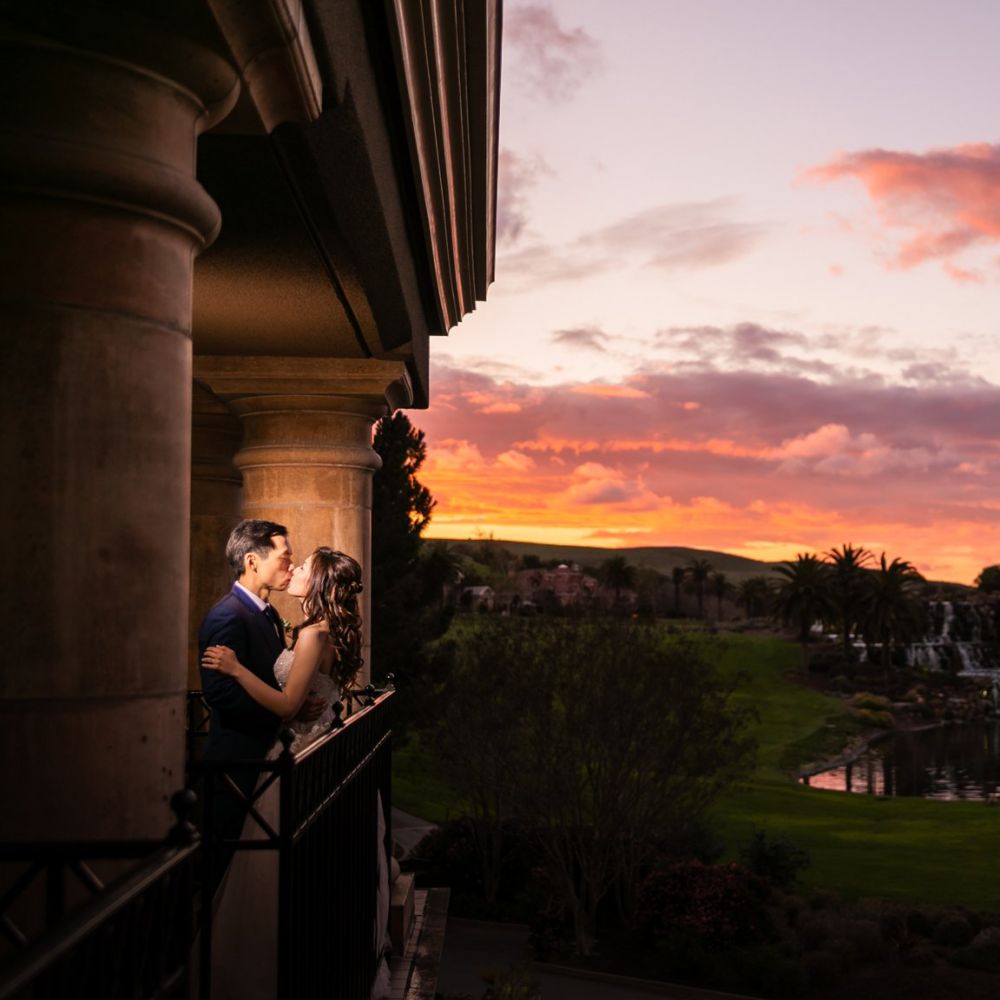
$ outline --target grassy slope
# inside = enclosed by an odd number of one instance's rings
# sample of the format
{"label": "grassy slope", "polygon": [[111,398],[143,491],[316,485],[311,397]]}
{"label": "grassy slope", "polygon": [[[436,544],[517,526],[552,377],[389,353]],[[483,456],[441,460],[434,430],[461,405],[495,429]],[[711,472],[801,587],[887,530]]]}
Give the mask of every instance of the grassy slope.
{"label": "grassy slope", "polygon": [[[851,727],[842,702],[795,684],[798,648],[781,639],[747,636],[728,637],[723,669],[743,671],[749,679],[738,696],[759,710],[757,732],[760,748],[757,770],[747,784],[718,803],[711,817],[735,855],[756,827],[787,837],[809,852],[812,864],[803,875],[806,884],[835,890],[851,897],[888,896],[927,902],[958,904],[1000,912],[1000,875],[995,854],[1000,838],[1000,808],[989,808],[980,803],[942,802],[903,798],[887,800],[813,789],[794,783],[787,774],[791,762],[806,762],[823,749],[836,750]],[[418,741],[395,753],[393,804],[438,823],[461,813],[461,806],[445,783],[434,777],[435,764]]]}
{"label": "grassy slope", "polygon": [[[528,554],[537,555],[541,560],[560,559],[596,567],[606,559],[615,556],[624,556],[631,565],[652,568],[668,576],[674,566],[686,566],[695,558],[705,559],[711,563],[713,569],[724,573],[734,580],[757,575],[768,575],[772,573],[772,564],[720,552],[680,547],[660,547],[606,548],[586,546],[559,545],[499,540],[485,542],[502,547],[519,556]],[[433,539],[449,543],[482,544],[484,540]]]}
{"label": "grassy slope", "polygon": [[752,702],[760,712],[758,770],[746,787],[717,804],[713,817],[728,844],[745,844],[755,826],[786,836],[808,851],[813,862],[805,874],[806,883],[836,890],[852,897],[887,896],[942,903],[956,903],[1000,912],[1000,880],[995,855],[1000,829],[1000,810],[979,803],[941,802],[909,798],[884,799],[812,789],[793,783],[781,766],[788,763],[788,745],[808,743],[829,724],[840,728],[845,713],[842,703],[794,684],[797,648],[780,640],[751,637],[733,637],[724,663],[727,669],[743,669],[751,678],[741,697]]}

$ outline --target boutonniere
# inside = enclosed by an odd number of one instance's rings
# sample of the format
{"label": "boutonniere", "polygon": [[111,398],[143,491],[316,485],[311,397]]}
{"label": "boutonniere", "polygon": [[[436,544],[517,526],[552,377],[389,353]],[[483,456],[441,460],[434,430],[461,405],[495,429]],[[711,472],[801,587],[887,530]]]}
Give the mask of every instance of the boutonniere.
{"label": "boutonniere", "polygon": [[292,624],[287,620],[279,616],[279,620],[283,631],[286,635],[290,633],[293,628]]}

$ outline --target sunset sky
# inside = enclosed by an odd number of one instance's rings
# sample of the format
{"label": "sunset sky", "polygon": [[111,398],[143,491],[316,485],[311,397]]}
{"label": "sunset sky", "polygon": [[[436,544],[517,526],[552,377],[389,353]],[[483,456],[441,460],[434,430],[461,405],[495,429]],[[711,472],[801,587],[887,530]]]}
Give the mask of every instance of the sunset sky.
{"label": "sunset sky", "polygon": [[849,542],[910,559],[929,577],[969,582],[984,565],[1000,561],[1000,76],[1000,5],[990,2],[739,0],[509,0],[505,6],[497,269],[487,303],[432,348],[432,408],[410,416],[426,432],[430,454],[420,477],[439,500],[429,537],[473,537],[605,545],[682,545],[776,560]]}

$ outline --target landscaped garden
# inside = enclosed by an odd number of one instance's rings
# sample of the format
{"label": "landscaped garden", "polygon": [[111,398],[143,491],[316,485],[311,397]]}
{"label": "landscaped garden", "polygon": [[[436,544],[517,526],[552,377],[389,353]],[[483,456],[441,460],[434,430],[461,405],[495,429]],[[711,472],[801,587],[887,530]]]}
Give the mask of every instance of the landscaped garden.
{"label": "landscaped garden", "polygon": [[997,871],[995,852],[1000,826],[1000,810],[977,802],[945,802],[914,798],[886,798],[812,789],[792,781],[790,771],[825,754],[834,755],[860,727],[848,713],[846,702],[803,685],[797,677],[798,652],[794,644],[781,639],[751,636],[730,636],[724,658],[725,670],[742,670],[748,678],[736,695],[756,706],[760,717],[754,731],[759,743],[758,767],[748,785],[722,798],[711,815],[731,850],[746,842],[755,827],[785,836],[809,853],[811,864],[800,877],[806,885],[834,890],[850,898],[880,896],[1000,911],[1000,875]]}
{"label": "landscaped garden", "polygon": [[[554,825],[543,809],[527,820],[514,811],[502,821],[466,778],[464,800],[447,778],[450,765],[437,758],[431,731],[416,731],[395,756],[395,805],[443,825],[418,851],[418,868],[430,883],[451,885],[454,914],[529,922],[535,958],[647,978],[683,981],[765,997],[809,997],[838,1000],[855,995],[992,998],[1000,963],[1000,899],[993,852],[1000,812],[983,803],[883,797],[813,789],[796,780],[801,766],[839,754],[872,733],[871,715],[850,706],[853,700],[801,679],[798,646],[774,635],[710,635],[706,631],[662,623],[637,629],[662,636],[665,670],[689,670],[676,698],[687,699],[697,662],[716,679],[707,681],[705,705],[751,721],[744,731],[757,745],[751,767],[739,726],[720,737],[743,759],[741,780],[725,786],[695,824],[678,835],[678,811],[662,813],[675,828],[642,856],[631,884],[624,868],[611,869],[589,922],[567,917],[587,894],[558,888],[559,868],[543,846],[554,833],[584,852],[562,872],[569,881],[590,863],[587,852],[601,835],[589,807],[561,815],[582,816],[586,827]],[[546,703],[553,692],[526,683],[524,669],[503,677],[503,618],[464,615],[452,623],[458,646],[474,651],[493,647],[492,662],[476,682],[482,697],[498,699],[475,721],[464,742],[492,795],[491,753],[514,760],[523,749],[510,705]],[[605,706],[617,694],[646,724],[648,665],[637,669],[637,690],[618,662],[615,683],[594,692]],[[545,717],[557,742],[580,728],[581,720],[600,727],[602,715],[563,719],[569,686],[556,694],[559,711]],[[551,757],[548,766],[504,785],[502,768],[495,791],[513,802],[523,781],[550,783],[561,758]],[[665,740],[676,739],[677,719],[665,721]],[[703,728],[700,738],[709,759],[716,748]],[[452,779],[464,763],[453,751],[450,762]],[[635,825],[622,841],[626,851],[635,844]],[[697,760],[686,755],[679,769],[697,768]],[[597,757],[584,758],[584,769],[601,766]],[[462,726],[452,714],[444,726]],[[555,795],[568,793],[557,779]]]}
{"label": "landscaped garden", "polygon": [[[731,635],[723,636],[722,670],[745,675],[734,698],[754,708],[759,716],[751,729],[758,743],[757,767],[743,786],[721,797],[710,816],[729,856],[736,857],[757,828],[788,839],[808,853],[811,863],[800,875],[803,885],[837,891],[849,898],[880,896],[1000,911],[1000,883],[995,854],[1000,828],[1000,810],[977,802],[943,802],[912,798],[885,798],[812,789],[793,780],[795,768],[823,756],[836,754],[861,728],[844,701],[802,684],[797,675],[799,656],[797,644],[773,636]],[[438,823],[464,814],[463,804],[444,779],[420,734],[395,753],[394,800],[398,807]],[[463,616],[454,624],[460,628],[475,628],[475,616]]]}

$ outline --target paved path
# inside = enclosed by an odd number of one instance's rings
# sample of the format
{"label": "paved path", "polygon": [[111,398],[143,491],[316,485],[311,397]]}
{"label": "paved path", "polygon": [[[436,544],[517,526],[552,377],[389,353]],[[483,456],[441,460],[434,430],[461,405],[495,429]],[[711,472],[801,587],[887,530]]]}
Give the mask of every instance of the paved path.
{"label": "paved path", "polygon": [[[488,923],[448,917],[443,954],[436,990],[444,995],[467,995],[479,1000],[485,989],[483,974],[488,971],[526,965],[531,961],[527,927],[523,925]],[[645,984],[638,980],[628,984],[613,980],[621,977],[585,978],[536,966],[531,969],[531,975],[540,983],[543,1000],[635,1000],[655,996],[666,997],[670,1000],[724,1000],[732,995],[681,987],[667,987],[660,984]],[[436,826],[423,819],[392,808],[392,838],[406,855]]]}
{"label": "paved path", "polygon": [[404,858],[421,841],[426,834],[437,828],[435,825],[421,818],[413,816],[393,807],[391,811],[392,832],[393,840],[402,848]]}
{"label": "paved path", "polygon": [[[438,991],[446,997],[450,994],[464,994],[478,1000],[486,989],[482,974],[491,969],[504,969],[514,965],[524,965],[531,960],[527,940],[528,931],[524,925],[496,924],[448,917],[444,951],[438,979]],[[679,1000],[747,1000],[732,995],[679,986],[675,987],[636,980],[630,983],[621,981],[624,977],[608,977],[604,980],[562,973],[536,965],[529,972],[540,984],[543,1000],[648,1000],[656,996]]]}

